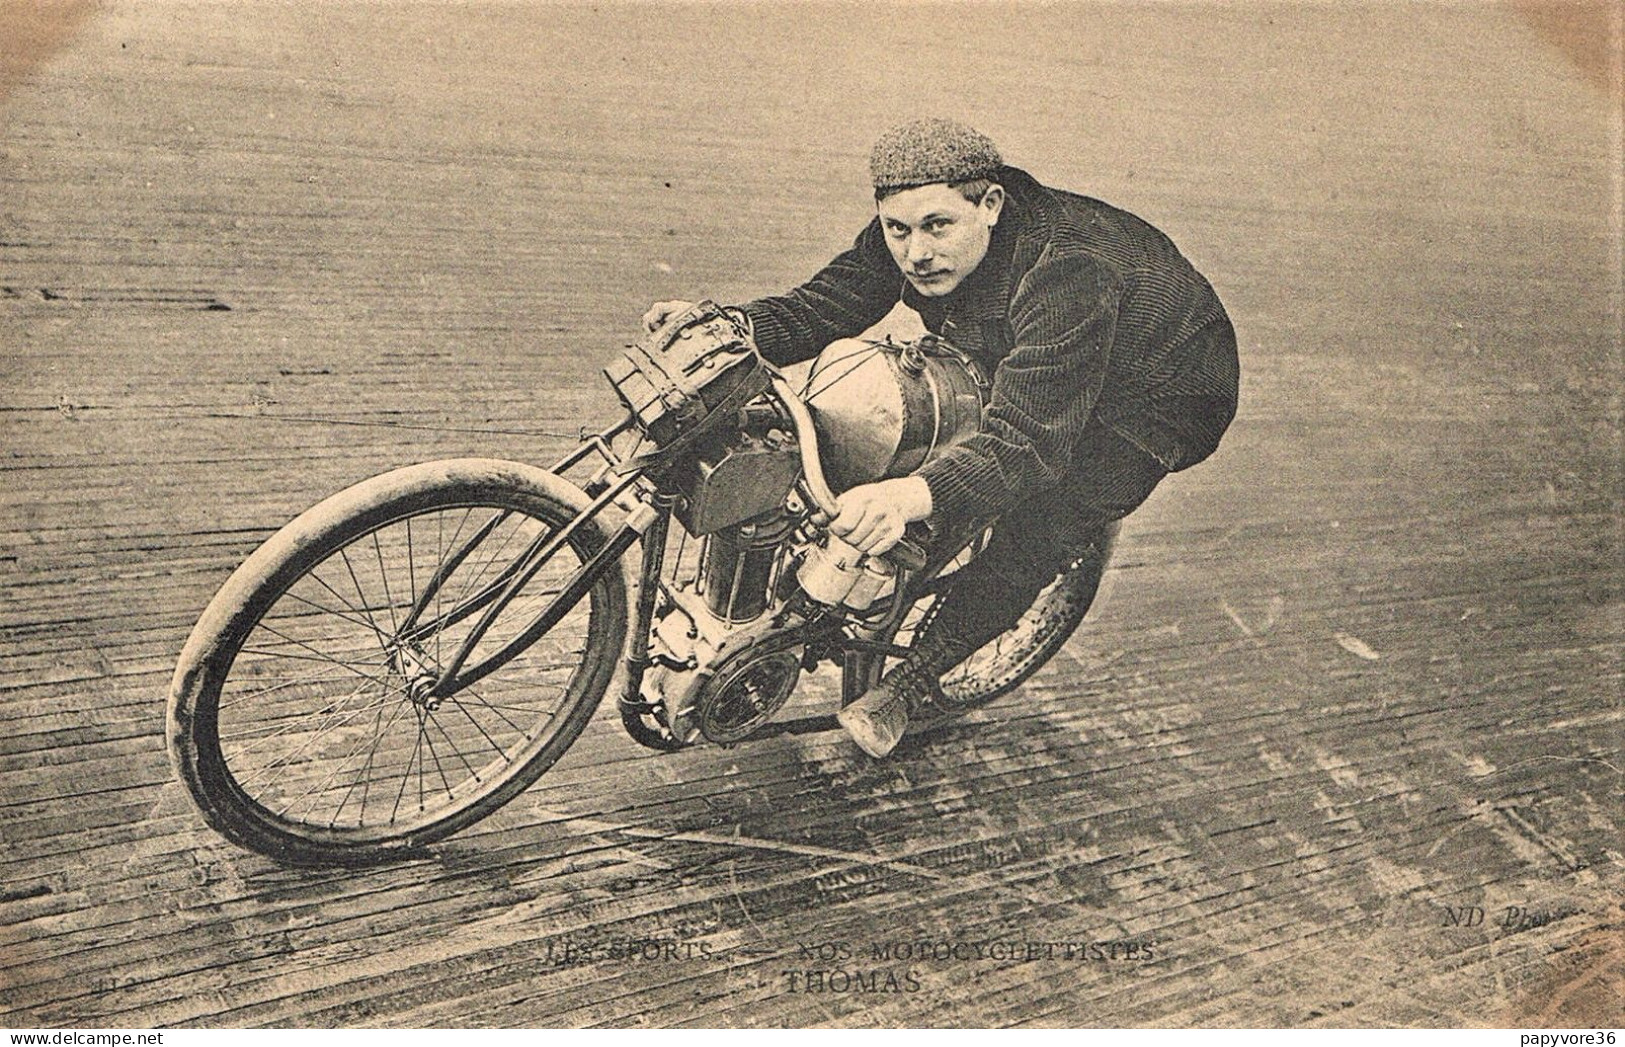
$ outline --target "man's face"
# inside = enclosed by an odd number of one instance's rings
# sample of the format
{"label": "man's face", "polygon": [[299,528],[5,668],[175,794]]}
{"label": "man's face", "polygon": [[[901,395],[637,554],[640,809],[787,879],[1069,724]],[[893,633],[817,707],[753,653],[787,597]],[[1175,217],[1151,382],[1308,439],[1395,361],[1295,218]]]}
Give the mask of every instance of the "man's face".
{"label": "man's face", "polygon": [[907,279],[921,295],[938,296],[949,294],[979,266],[987,251],[992,231],[1002,207],[1003,190],[993,185],[978,202],[966,200],[959,191],[945,184],[933,184],[899,191],[878,202],[877,210],[891,254]]}

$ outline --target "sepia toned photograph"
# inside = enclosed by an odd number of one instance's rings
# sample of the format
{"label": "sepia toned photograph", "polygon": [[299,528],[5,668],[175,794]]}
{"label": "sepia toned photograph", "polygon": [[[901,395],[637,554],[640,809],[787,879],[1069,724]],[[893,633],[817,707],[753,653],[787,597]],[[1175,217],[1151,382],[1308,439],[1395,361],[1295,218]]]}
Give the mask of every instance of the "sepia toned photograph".
{"label": "sepia toned photograph", "polygon": [[554,2],[539,0],[0,0],[0,1025],[12,1030],[1033,1028],[1614,1030],[1625,1024],[1625,332],[1625,13],[1607,0],[993,0]]}

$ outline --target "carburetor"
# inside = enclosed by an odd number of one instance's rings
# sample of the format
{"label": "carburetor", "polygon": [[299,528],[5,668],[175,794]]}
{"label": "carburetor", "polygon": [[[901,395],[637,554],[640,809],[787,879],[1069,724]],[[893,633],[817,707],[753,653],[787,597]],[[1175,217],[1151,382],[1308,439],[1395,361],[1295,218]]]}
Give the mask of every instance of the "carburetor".
{"label": "carburetor", "polygon": [[830,606],[842,606],[859,611],[867,610],[883,597],[891,593],[897,581],[895,567],[886,559],[866,555],[846,541],[827,532],[818,542],[807,549],[806,556],[797,573],[797,582],[812,599]]}

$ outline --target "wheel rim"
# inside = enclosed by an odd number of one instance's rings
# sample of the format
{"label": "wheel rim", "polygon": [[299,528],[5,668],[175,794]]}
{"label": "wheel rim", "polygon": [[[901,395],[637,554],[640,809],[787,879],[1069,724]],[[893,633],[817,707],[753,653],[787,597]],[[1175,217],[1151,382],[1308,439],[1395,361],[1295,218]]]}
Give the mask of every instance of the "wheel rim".
{"label": "wheel rim", "polygon": [[[265,821],[296,836],[362,842],[399,838],[457,814],[503,785],[568,730],[591,631],[592,602],[577,603],[554,628],[502,668],[460,692],[435,701],[427,685],[483,615],[477,596],[488,595],[517,555],[554,532],[551,523],[514,509],[490,505],[457,505],[395,516],[321,557],[286,584],[238,644],[216,706],[220,762],[232,787],[260,811]],[[470,667],[500,650],[532,622],[583,561],[575,547],[565,543],[495,620],[466,663]]]}

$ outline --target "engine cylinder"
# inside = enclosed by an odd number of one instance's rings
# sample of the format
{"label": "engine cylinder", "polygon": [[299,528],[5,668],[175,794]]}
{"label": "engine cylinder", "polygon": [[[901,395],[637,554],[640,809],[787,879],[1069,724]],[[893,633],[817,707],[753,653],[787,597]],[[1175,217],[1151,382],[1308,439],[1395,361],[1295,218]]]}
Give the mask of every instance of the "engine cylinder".
{"label": "engine cylinder", "polygon": [[748,622],[760,616],[767,608],[780,550],[791,525],[789,518],[780,514],[724,528],[707,537],[703,571],[703,594],[708,610],[720,620],[733,624]]}

